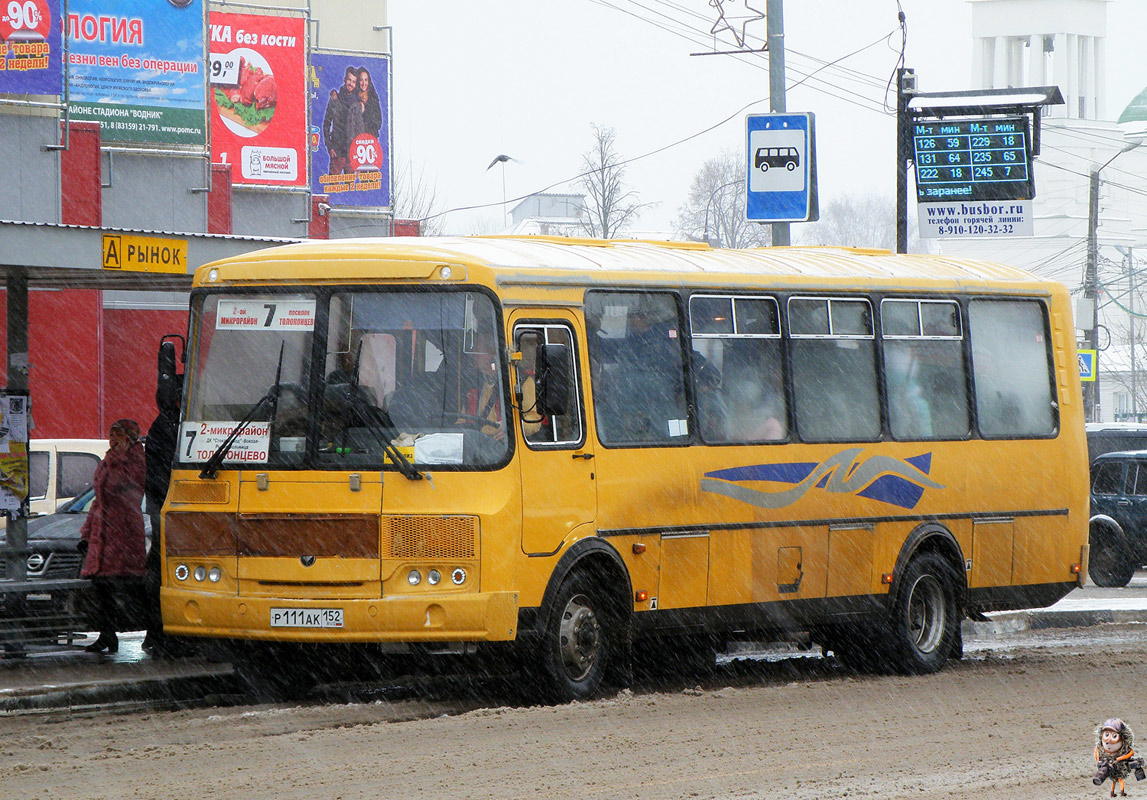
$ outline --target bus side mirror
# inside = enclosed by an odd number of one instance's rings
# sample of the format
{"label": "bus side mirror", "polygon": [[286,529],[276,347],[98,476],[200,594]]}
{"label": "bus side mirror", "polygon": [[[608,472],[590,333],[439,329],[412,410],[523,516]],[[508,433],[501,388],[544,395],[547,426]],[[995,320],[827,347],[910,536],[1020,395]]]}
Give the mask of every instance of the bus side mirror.
{"label": "bus side mirror", "polygon": [[156,400],[157,408],[161,411],[171,413],[177,412],[180,406],[181,384],[181,376],[177,373],[175,343],[168,340],[163,340],[159,347],[157,363],[157,381]]}
{"label": "bus side mirror", "polygon": [[536,355],[536,409],[540,415],[563,415],[567,413],[568,398],[570,393],[571,377],[569,347],[564,344],[538,344]]}

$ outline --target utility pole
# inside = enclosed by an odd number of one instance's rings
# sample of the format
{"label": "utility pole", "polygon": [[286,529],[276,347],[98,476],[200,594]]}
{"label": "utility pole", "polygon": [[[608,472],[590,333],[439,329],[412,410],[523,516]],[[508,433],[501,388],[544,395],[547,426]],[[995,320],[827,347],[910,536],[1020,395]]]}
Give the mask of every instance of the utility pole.
{"label": "utility pole", "polygon": [[1099,422],[1099,393],[1098,344],[1098,280],[1097,276],[1098,244],[1097,237],[1099,202],[1099,168],[1091,169],[1089,181],[1088,225],[1085,270],[1083,290],[1084,297],[1089,303],[1092,310],[1091,326],[1086,332],[1085,341],[1088,349],[1096,352],[1094,367],[1094,380],[1088,383],[1085,401],[1085,419],[1089,422]]}
{"label": "utility pole", "polygon": [[1129,143],[1099,166],[1091,168],[1089,185],[1087,248],[1083,286],[1084,298],[1091,303],[1092,315],[1091,326],[1086,332],[1085,341],[1089,349],[1097,352],[1094,366],[1095,380],[1091,382],[1085,397],[1085,417],[1088,422],[1101,422],[1098,347],[1098,279],[1097,275],[1098,261],[1098,237],[1100,172],[1118,157],[1143,144],[1145,138],[1138,138]]}
{"label": "utility pole", "polygon": [[[28,301],[29,281],[27,267],[9,265],[6,269],[7,355],[7,379],[6,394],[13,396],[28,397]],[[26,560],[30,552],[27,547],[27,523],[28,501],[26,495],[17,511],[8,513],[6,547],[0,547],[0,553],[5,556],[6,568],[0,576],[18,584],[27,579]],[[24,615],[26,599],[23,591],[8,595],[7,615],[17,619]],[[25,645],[17,632],[4,636],[4,650],[14,653],[22,653]],[[26,444],[22,463],[24,474],[29,476]]]}
{"label": "utility pole", "polygon": [[[775,112],[787,112],[785,78],[783,0],[768,0],[766,9],[767,19],[767,47],[769,55],[770,111]],[[789,222],[773,222],[771,226],[771,245],[788,247],[791,243]]]}
{"label": "utility pole", "polygon": [[896,119],[897,133],[896,222],[896,253],[908,253],[908,243],[907,195],[908,191],[908,162],[911,157],[911,121],[908,112],[908,102],[915,90],[915,75],[914,70],[902,67],[897,69],[897,114]]}
{"label": "utility pole", "polygon": [[1129,285],[1128,307],[1129,311],[1130,361],[1131,402],[1133,421],[1137,423],[1140,421],[1137,406],[1137,382],[1135,324],[1135,294],[1136,290],[1133,249],[1128,248],[1126,255],[1128,269]]}

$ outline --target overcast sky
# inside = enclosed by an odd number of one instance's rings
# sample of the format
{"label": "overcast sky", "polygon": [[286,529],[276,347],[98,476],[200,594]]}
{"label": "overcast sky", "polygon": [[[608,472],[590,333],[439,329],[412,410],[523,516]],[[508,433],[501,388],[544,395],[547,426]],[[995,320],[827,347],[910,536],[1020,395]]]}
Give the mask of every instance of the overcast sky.
{"label": "overcast sky", "polygon": [[[394,32],[394,157],[436,181],[440,210],[495,202],[492,208],[448,214],[446,233],[490,233],[502,230],[503,167],[486,168],[502,152],[518,160],[505,165],[505,189],[508,200],[539,191],[569,191],[591,140],[591,123],[615,128],[618,153],[629,159],[689,139],[628,165],[626,178],[642,202],[655,203],[636,224],[641,230],[671,230],[694,173],[705,160],[726,149],[743,152],[745,114],[769,112],[767,54],[691,56],[715,48],[709,32],[717,17],[708,0],[461,0],[389,0],[388,21]],[[885,87],[896,64],[900,41],[895,0],[790,0],[784,4],[789,111],[815,112],[821,203],[842,195],[872,192],[892,198],[895,182],[894,116],[885,109]],[[962,0],[902,0],[908,27],[906,65],[915,69],[921,91],[971,89],[971,4]],[[1147,23],[1147,0],[1112,0],[1108,5],[1107,113],[1113,119],[1147,83],[1147,60],[1142,51]],[[763,19],[745,27],[750,44],[762,45],[767,25]],[[744,0],[725,0],[726,15],[746,15]],[[846,56],[844,60],[796,86],[816,68]],[[733,50],[734,44],[727,31],[715,49]],[[764,10],[766,0],[749,3]]]}

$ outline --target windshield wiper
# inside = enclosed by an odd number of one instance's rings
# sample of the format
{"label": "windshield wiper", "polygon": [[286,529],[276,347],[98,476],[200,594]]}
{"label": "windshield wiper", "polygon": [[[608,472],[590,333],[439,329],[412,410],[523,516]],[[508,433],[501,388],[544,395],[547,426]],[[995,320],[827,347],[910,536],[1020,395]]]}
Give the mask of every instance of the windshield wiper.
{"label": "windshield wiper", "polygon": [[[367,425],[368,429],[404,477],[410,480],[423,480],[425,475],[418,471],[384,433],[396,434],[397,432],[393,423],[384,412],[373,404],[366,401],[359,390],[359,372],[361,359],[362,341],[360,340],[353,370],[345,398],[346,402]],[[344,432],[346,428],[346,421],[344,417]]]}
{"label": "windshield wiper", "polygon": [[225,456],[240,433],[266,407],[270,408],[270,423],[273,423],[276,416],[281,383],[281,376],[285,343],[284,339],[281,343],[274,384],[265,395],[261,397],[213,453],[205,464],[199,475],[200,479],[215,479]]}

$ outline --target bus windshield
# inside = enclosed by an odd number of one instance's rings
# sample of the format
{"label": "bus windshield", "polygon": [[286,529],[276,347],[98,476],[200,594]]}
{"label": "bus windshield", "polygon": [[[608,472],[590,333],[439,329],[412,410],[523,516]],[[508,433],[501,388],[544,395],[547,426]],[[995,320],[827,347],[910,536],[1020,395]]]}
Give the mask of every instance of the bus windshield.
{"label": "bus windshield", "polygon": [[[199,309],[179,458],[186,463],[205,463],[238,423],[255,410],[255,417],[238,435],[222,462],[337,469],[392,467],[395,451],[414,464],[461,468],[497,466],[508,458],[506,372],[493,302],[481,292],[406,290],[351,290],[305,294],[250,293],[204,296]],[[317,351],[315,338],[321,334],[326,348]],[[277,399],[255,408],[269,393]]]}

